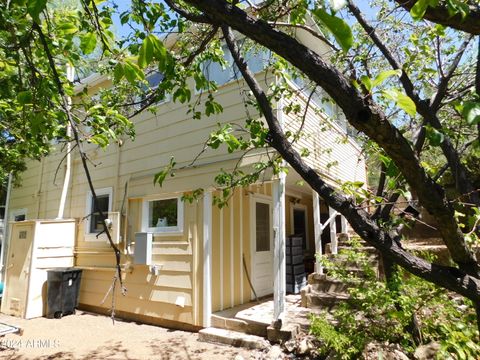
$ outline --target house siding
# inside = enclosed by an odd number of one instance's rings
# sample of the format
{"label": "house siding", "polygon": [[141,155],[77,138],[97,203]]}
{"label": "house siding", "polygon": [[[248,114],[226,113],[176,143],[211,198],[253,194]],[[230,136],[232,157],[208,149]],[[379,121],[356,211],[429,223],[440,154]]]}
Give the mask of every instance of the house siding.
{"label": "house siding", "polygon": [[303,135],[299,140],[295,142],[294,147],[301,153],[305,148],[310,153],[302,159],[311,167],[320,173],[325,181],[336,187],[340,182],[351,181],[360,181],[366,183],[366,168],[365,161],[360,148],[351,138],[347,137],[346,133],[336,124],[327,119],[314,104],[310,104],[310,107],[305,111],[307,100],[302,94],[298,94],[294,101],[301,106],[301,111],[297,115],[292,112],[284,115],[285,128],[295,134],[300,131]]}
{"label": "house siding", "polygon": [[[195,166],[185,167],[203,149],[209,134],[219,127],[217,123],[243,123],[245,119],[245,105],[242,100],[245,89],[244,82],[232,82],[219,89],[215,99],[225,108],[222,114],[196,121],[187,114],[188,105],[170,102],[160,105],[156,114],[145,112],[135,118],[136,141],[125,140],[122,146],[112,144],[105,151],[90,144],[83,144],[88,153],[92,180],[96,189],[112,188],[112,212],[122,212],[120,233],[123,239],[119,245],[121,250],[122,278],[128,291],[124,297],[116,289],[114,301],[116,313],[126,317],[177,327],[200,326],[204,323],[202,308],[204,295],[203,272],[203,199],[184,204],[183,234],[154,236],[152,263],[159,266],[159,275],[153,274],[148,266],[133,264],[133,256],[135,233],[142,230],[142,203],[145,197],[162,196],[180,196],[197,188],[211,188],[220,169],[233,169],[239,160],[240,152],[229,154],[224,150],[205,150]],[[268,182],[243,189],[236,189],[227,207],[220,209],[214,206],[212,212],[212,312],[247,302],[253,298],[247,276],[252,277],[251,262],[250,195],[257,194],[272,197],[272,184]],[[64,217],[78,219],[76,245],[74,251],[76,266],[84,269],[79,302],[85,308],[107,312],[112,304],[110,288],[115,274],[115,257],[108,243],[103,239],[89,242],[85,235],[87,196],[89,189],[80,159],[74,152],[72,156],[72,171]],[[41,161],[30,161],[21,186],[12,192],[12,209],[27,208],[27,218],[57,218],[66,164],[61,162],[64,154],[58,152]],[[174,177],[167,177],[162,187],[153,184],[153,175],[169,162],[173,155],[179,168]],[[316,144],[318,119],[309,111],[306,128],[313,135],[298,145],[313,149]],[[260,149],[241,160],[248,165],[259,159]],[[306,196],[305,201],[311,232],[313,225],[311,205]],[[314,158],[306,160],[317,169],[321,168],[323,159]],[[337,176],[350,176],[347,169],[339,172]],[[346,147],[340,153],[352,151],[353,147]],[[249,114],[256,114],[255,109],[248,107]],[[291,211],[287,203],[287,223]],[[291,126],[295,119],[286,119]],[[242,261],[245,256],[246,272]],[[267,76],[266,83],[274,79]],[[308,237],[313,242],[313,232]]]}

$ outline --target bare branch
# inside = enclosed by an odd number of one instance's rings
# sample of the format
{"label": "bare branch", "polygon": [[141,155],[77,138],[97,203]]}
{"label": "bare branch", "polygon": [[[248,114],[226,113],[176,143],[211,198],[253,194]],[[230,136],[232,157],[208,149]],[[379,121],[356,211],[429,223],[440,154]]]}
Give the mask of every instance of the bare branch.
{"label": "bare branch", "polygon": [[463,55],[474,35],[471,35],[463,42],[453,60],[446,75],[443,75],[439,82],[435,96],[431,102],[431,107],[433,111],[437,111],[439,109],[440,105],[446,94],[448,87],[450,81],[454,74],[457,69]]}

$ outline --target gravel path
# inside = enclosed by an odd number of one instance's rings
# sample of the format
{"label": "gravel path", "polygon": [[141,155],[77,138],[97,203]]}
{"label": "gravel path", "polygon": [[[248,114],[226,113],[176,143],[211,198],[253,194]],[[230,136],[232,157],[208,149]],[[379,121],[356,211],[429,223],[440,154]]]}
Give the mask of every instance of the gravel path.
{"label": "gravel path", "polygon": [[23,329],[23,335],[9,334],[0,339],[0,359],[16,360],[37,359],[45,360],[58,359],[66,360],[75,359],[130,359],[134,360],[149,359],[258,359],[264,358],[262,352],[200,342],[196,333],[172,330],[154,326],[118,320],[113,324],[109,317],[81,311],[77,311],[75,315],[66,316],[61,319],[54,319],[40,318],[26,320],[0,314],[0,322],[17,326]]}

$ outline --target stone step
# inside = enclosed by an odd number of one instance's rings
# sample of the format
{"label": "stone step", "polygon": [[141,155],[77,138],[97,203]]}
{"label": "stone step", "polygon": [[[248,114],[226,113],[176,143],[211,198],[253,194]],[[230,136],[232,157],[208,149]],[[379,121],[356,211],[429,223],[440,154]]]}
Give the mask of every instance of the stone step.
{"label": "stone step", "polygon": [[[370,254],[376,254],[377,250],[373,247],[369,246],[363,246],[355,249],[358,252],[364,252]],[[353,248],[350,246],[339,245],[338,247],[337,245],[337,252],[339,253],[343,250],[350,250]],[[325,254],[331,254],[331,245],[332,244],[328,243],[325,248]]]}
{"label": "stone step", "polygon": [[262,337],[267,337],[267,328],[270,324],[270,321],[266,322],[252,320],[248,314],[245,316],[241,310],[235,317],[225,317],[213,314],[211,316],[211,326],[216,328],[235,331],[240,332],[247,334],[254,335]]}
{"label": "stone step", "polygon": [[419,238],[415,238],[411,237],[410,238],[403,240],[402,241],[402,246],[415,245],[445,245],[445,244],[442,238],[438,237]]}
{"label": "stone step", "polygon": [[344,293],[350,287],[355,285],[352,283],[347,283],[341,280],[329,277],[325,274],[318,274],[314,273],[309,275],[308,279],[308,283],[312,291],[313,290],[319,292]]}
{"label": "stone step", "polygon": [[208,327],[210,328],[205,328],[199,331],[198,336],[199,341],[228,345],[237,347],[241,347],[249,349],[265,349],[270,347],[269,342],[263,337],[243,333],[231,330],[217,328],[213,327]]}
{"label": "stone step", "polygon": [[[353,265],[348,265],[350,266],[346,266],[342,267],[342,270],[346,271],[352,277],[360,279],[364,279],[367,277],[363,269],[362,269],[357,266]],[[379,277],[379,270],[378,266],[372,268],[377,278]],[[327,275],[329,274],[329,270],[325,267],[324,271]]]}
{"label": "stone step", "polygon": [[330,280],[326,280],[323,282],[319,282],[311,284],[310,285],[313,291],[319,292],[332,293],[342,293],[346,292],[348,288],[352,286],[353,285],[349,284],[343,282],[339,280],[329,279]]}
{"label": "stone step", "polygon": [[232,318],[228,318],[211,314],[211,327],[246,333],[249,333],[248,324],[246,321],[240,319]]}
{"label": "stone step", "polygon": [[349,295],[344,293],[329,293],[319,292],[312,290],[305,294],[307,308],[320,308],[324,309],[327,308],[329,309],[341,302],[349,300]]}
{"label": "stone step", "polygon": [[[328,254],[326,255],[327,259],[336,264],[343,266],[347,266],[351,265],[352,266],[356,266],[360,261],[353,260],[348,257],[347,255],[343,254]],[[365,262],[367,263],[371,266],[378,266],[379,262],[379,257],[375,254],[365,254],[366,256],[361,258],[363,264]]]}

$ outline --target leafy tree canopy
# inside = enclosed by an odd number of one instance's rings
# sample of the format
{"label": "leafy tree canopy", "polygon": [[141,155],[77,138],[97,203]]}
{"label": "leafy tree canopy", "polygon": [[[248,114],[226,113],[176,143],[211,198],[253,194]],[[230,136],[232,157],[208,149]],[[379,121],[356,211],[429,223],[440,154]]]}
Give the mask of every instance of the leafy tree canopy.
{"label": "leafy tree canopy", "polygon": [[[217,181],[228,198],[230,187],[257,181],[266,169],[273,168],[275,174],[286,170],[282,158],[331,206],[345,215],[356,232],[379,250],[386,259],[429,281],[467,297],[480,307],[480,267],[474,252],[479,218],[478,172],[480,120],[480,65],[478,45],[480,6],[475,0],[372,1],[369,7],[356,1],[270,0],[261,3],[218,0],[167,0],[160,2],[132,0],[127,10],[102,1],[82,0],[72,6],[63,6],[44,0],[3,0],[0,12],[0,75],[1,172],[12,171],[24,157],[38,158],[47,154],[52,140],[72,141],[86,159],[81,145],[88,142],[104,147],[134,134],[131,118],[170,94],[174,101],[188,103],[192,120],[218,113],[223,109],[215,99],[216,84],[205,77],[203,70],[206,64],[214,62],[224,64],[224,43],[232,55],[237,69],[251,90],[248,102],[262,114],[266,124],[248,116],[242,133],[234,131],[234,126],[225,126],[212,134],[206,145],[215,148],[225,145],[229,151],[248,151],[253,148],[275,149],[278,155],[258,164],[252,174],[239,171],[219,174]],[[285,133],[271,104],[279,97],[291,98],[292,90],[285,82],[292,77],[301,78],[308,88],[321,88],[341,109],[350,126],[358,131],[362,143],[379,164],[378,188],[371,192],[363,190],[361,184],[343,184],[343,192],[332,188],[303,159],[309,152],[299,153],[291,146],[301,134]],[[450,267],[433,264],[407,251],[401,245],[401,230],[393,210],[400,194],[411,196],[435,218],[441,235],[456,265]],[[74,82],[67,80],[67,66],[84,69],[93,61],[98,72],[111,77],[113,86],[92,99],[88,92],[74,94]],[[246,53],[259,46],[272,52],[269,70],[281,80],[265,91],[249,70]],[[322,56],[295,39],[295,31],[306,31],[330,50]],[[154,179],[160,184],[177,165],[173,159]],[[163,76],[157,88],[150,87],[147,79],[153,70]],[[113,21],[118,18],[122,29],[122,37],[115,36]],[[300,107],[292,105],[291,110],[301,112]],[[368,206],[376,208],[372,213],[365,210]],[[195,90],[188,85],[192,78]],[[74,105],[69,99],[76,94]]]}

